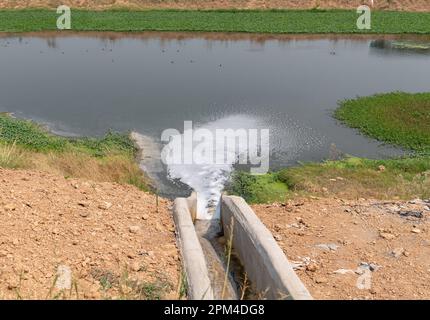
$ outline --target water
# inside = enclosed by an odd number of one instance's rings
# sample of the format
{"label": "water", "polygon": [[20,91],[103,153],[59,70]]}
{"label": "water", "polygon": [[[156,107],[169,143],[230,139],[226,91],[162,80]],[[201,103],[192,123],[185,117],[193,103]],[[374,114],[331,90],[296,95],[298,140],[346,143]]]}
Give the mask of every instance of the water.
{"label": "water", "polygon": [[[102,37],[96,34],[79,34],[60,37],[48,34],[17,37],[12,36],[0,38],[0,111],[14,112],[17,117],[30,118],[48,125],[55,132],[70,135],[101,135],[109,129],[121,131],[133,130],[152,139],[155,144],[159,143],[162,131],[168,128],[183,130],[185,120],[193,121],[196,127],[214,128],[218,126],[251,127],[270,130],[270,168],[275,169],[303,161],[317,161],[328,158],[331,144],[344,153],[371,158],[382,158],[401,154],[402,150],[381,144],[337,123],[331,116],[338,100],[397,90],[417,92],[430,90],[430,56],[426,50],[397,50],[386,41],[362,38],[342,39],[309,37],[275,37],[236,35],[133,34],[122,36],[111,34]],[[167,170],[174,182],[168,182],[165,168],[159,174],[162,194],[173,195],[189,192],[179,181],[205,193],[208,200],[217,197],[231,168],[230,163],[227,167],[215,168],[200,166],[172,167]]]}
{"label": "water", "polygon": [[[262,139],[251,139],[248,134],[248,130],[259,127],[259,125],[253,117],[235,115],[227,117],[204,124],[197,128],[184,128],[183,133],[175,136],[166,146],[162,158],[167,165],[168,178],[177,179],[187,185],[192,187],[197,194],[197,218],[202,219],[207,219],[212,217],[214,212],[217,219],[220,213],[216,209],[219,200],[224,186],[228,179],[239,156],[248,154],[249,144],[259,145]],[[242,130],[246,144],[240,151],[236,143],[226,143],[225,139],[216,139],[216,130],[225,129]],[[207,130],[203,133],[210,135],[207,139],[211,146],[204,152],[196,152],[198,143],[192,144],[185,141],[184,136],[196,134],[201,127]],[[177,155],[182,154],[181,161],[174,162],[166,160],[168,155]],[[182,161],[187,153],[193,158],[193,165],[185,164]],[[220,154],[224,161],[217,162],[215,157]],[[182,139],[175,139],[179,137]]]}

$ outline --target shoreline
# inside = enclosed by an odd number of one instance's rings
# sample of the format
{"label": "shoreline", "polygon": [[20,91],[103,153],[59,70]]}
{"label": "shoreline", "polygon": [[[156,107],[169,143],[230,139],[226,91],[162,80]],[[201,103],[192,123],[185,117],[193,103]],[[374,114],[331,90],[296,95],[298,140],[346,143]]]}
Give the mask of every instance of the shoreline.
{"label": "shoreline", "polygon": [[44,126],[32,120],[27,120],[11,116],[4,112],[0,116],[0,168],[38,170],[61,175],[65,177],[81,178],[101,182],[114,182],[133,185],[142,190],[148,191],[148,182],[135,160],[137,150],[128,136],[124,134],[108,131],[104,136],[96,138],[90,137],[66,137],[52,133]]}
{"label": "shoreline", "polygon": [[[346,34],[352,33],[363,34],[430,34],[430,12],[390,11],[372,11],[372,30],[357,30],[356,21],[359,16],[355,10],[323,10],[319,9],[307,10],[293,10],[289,9],[279,10],[193,10],[164,9],[160,10],[100,10],[102,11],[74,9],[72,13],[72,31],[116,31],[125,32],[158,31],[233,32],[283,34],[329,34],[333,33]],[[0,32],[23,32],[56,30],[56,21],[59,16],[53,9],[0,9]]]}
{"label": "shoreline", "polygon": [[116,41],[125,38],[139,39],[143,41],[156,39],[163,40],[180,40],[199,39],[213,41],[250,41],[259,43],[263,43],[267,41],[284,41],[307,40],[318,40],[322,39],[335,40],[352,40],[357,41],[380,40],[403,40],[430,41],[430,34],[400,33],[380,33],[382,34],[374,33],[363,34],[357,33],[265,33],[212,31],[214,32],[202,31],[156,31],[152,30],[136,31],[104,31],[82,30],[69,30],[65,31],[55,30],[44,30],[40,31],[8,32],[0,31],[0,38],[9,38],[24,37],[48,39],[53,38],[70,38],[77,37],[106,39],[112,41]]}

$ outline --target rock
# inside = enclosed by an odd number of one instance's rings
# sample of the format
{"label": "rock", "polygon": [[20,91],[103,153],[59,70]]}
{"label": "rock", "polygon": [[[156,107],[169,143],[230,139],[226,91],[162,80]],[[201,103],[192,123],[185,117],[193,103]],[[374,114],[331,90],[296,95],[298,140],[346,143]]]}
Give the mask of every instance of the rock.
{"label": "rock", "polygon": [[320,244],[316,245],[316,247],[326,251],[335,251],[337,250],[339,246],[333,243],[328,243],[330,244]]}
{"label": "rock", "polygon": [[18,288],[19,284],[19,281],[17,280],[9,280],[7,284],[8,291],[9,290],[13,290],[17,288]]}
{"label": "rock", "polygon": [[413,204],[422,204],[423,202],[424,201],[418,198],[417,198],[415,199],[414,199],[408,202],[408,203]]}
{"label": "rock", "polygon": [[279,232],[282,228],[279,224],[275,224],[273,228],[276,232]]}
{"label": "rock", "polygon": [[107,210],[111,208],[112,207],[112,203],[104,201],[104,202],[98,205],[98,208],[102,210]]}
{"label": "rock", "polygon": [[332,273],[344,275],[349,273],[351,274],[355,274],[354,270],[348,269],[340,269],[336,270]]}
{"label": "rock", "polygon": [[71,288],[72,284],[72,272],[69,266],[65,265],[59,265],[57,269],[57,278],[55,283],[55,287],[60,290],[68,290]]}
{"label": "rock", "polygon": [[308,264],[315,263],[310,257],[304,257],[299,261],[290,261],[292,266],[294,270],[304,270]]}
{"label": "rock", "polygon": [[143,220],[148,220],[149,216],[148,214],[143,214],[142,217]]}
{"label": "rock", "polygon": [[374,263],[370,263],[362,262],[359,265],[358,269],[356,272],[360,274],[360,270],[364,271],[365,270],[369,270],[373,272],[376,271],[380,268],[380,266]]}
{"label": "rock", "polygon": [[314,281],[318,284],[323,284],[328,282],[328,279],[324,277],[320,276],[318,277],[316,277]]}
{"label": "rock", "polygon": [[379,165],[378,167],[378,171],[383,172],[387,169],[386,168],[384,165]]}
{"label": "rock", "polygon": [[130,266],[131,270],[135,272],[136,272],[140,271],[141,267],[139,263],[136,261],[137,262],[133,262]]}
{"label": "rock", "polygon": [[314,263],[312,263],[308,265],[307,264],[306,269],[307,271],[314,272],[317,270],[318,270],[318,266]]}
{"label": "rock", "polygon": [[274,239],[277,241],[282,241],[282,236],[278,235],[274,235]]}
{"label": "rock", "polygon": [[138,226],[130,226],[129,228],[129,232],[135,234],[136,234],[140,231],[140,227]]}
{"label": "rock", "polygon": [[91,299],[100,299],[101,297],[101,295],[97,288],[93,287],[92,287],[87,290],[84,291],[84,298]]}
{"label": "rock", "polygon": [[380,292],[380,290],[375,288],[371,288],[369,292],[374,295],[381,293]]}
{"label": "rock", "polygon": [[391,253],[395,258],[399,258],[403,253],[404,255],[405,249],[400,247],[398,248],[393,249]]}
{"label": "rock", "polygon": [[391,240],[395,238],[395,235],[394,235],[390,233],[385,232],[381,232],[380,234],[380,238],[381,237],[387,240]]}
{"label": "rock", "polygon": [[78,204],[79,206],[84,207],[89,207],[90,205],[91,204],[87,201],[79,201]]}
{"label": "rock", "polygon": [[403,217],[412,217],[419,218],[419,219],[423,218],[423,212],[421,211],[416,211],[408,210],[406,211],[399,211],[398,214]]}
{"label": "rock", "polygon": [[16,206],[12,203],[8,203],[10,204],[6,204],[4,207],[4,210],[7,211],[14,211],[16,210]]}
{"label": "rock", "polygon": [[369,266],[370,271],[373,271],[371,272],[377,271],[380,267],[380,266],[374,263],[370,263]]}
{"label": "rock", "polygon": [[414,228],[410,231],[413,233],[417,234],[421,233],[421,230],[417,228]]}
{"label": "rock", "polygon": [[82,217],[88,217],[89,216],[89,212],[87,211],[83,211],[78,214]]}

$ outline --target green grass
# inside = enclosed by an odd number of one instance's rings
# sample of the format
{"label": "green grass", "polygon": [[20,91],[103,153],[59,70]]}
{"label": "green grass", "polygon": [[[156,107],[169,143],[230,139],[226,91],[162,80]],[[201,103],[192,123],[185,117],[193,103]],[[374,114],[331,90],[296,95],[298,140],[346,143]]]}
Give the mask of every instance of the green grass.
{"label": "green grass", "polygon": [[17,144],[37,151],[50,150],[56,150],[61,151],[65,148],[67,140],[51,135],[41,127],[29,121],[20,120],[12,117],[6,114],[0,114],[0,140],[5,143],[17,143]]}
{"label": "green grass", "polygon": [[14,169],[32,169],[52,172],[68,177],[81,178],[96,181],[105,181],[130,184],[148,192],[151,188],[148,182],[135,160],[136,148],[128,135],[109,131],[105,136],[98,138],[69,138],[57,136],[50,133],[44,128],[31,121],[14,118],[6,114],[0,114],[0,167]]}
{"label": "green grass", "polygon": [[126,153],[131,154],[135,152],[135,148],[133,143],[127,135],[113,132],[108,132],[104,137],[98,138],[90,138],[86,137],[80,138],[66,138],[54,135],[50,133],[44,128],[33,122],[20,119],[14,118],[6,114],[0,114],[0,142],[7,144],[16,144],[26,149],[39,152],[54,151],[60,152],[71,151],[85,152],[93,156],[103,157],[110,153]]}
{"label": "green grass", "polygon": [[375,160],[352,157],[336,161],[326,161],[322,163],[309,163],[301,166],[284,169],[279,172],[279,180],[283,182],[288,186],[290,190],[321,194],[327,193],[340,194],[348,194],[354,197],[358,197],[362,195],[367,197],[386,198],[398,196],[403,198],[418,197],[425,197],[429,196],[430,190],[425,190],[430,182],[428,172],[430,169],[430,157],[424,157],[418,156],[393,159],[379,160]]}
{"label": "green grass", "polygon": [[384,142],[396,145],[419,152],[429,153],[430,149],[430,93],[422,93],[414,94],[399,92],[394,93],[380,94],[368,97],[364,97],[340,102],[340,106],[335,112],[335,117],[351,127],[356,128],[364,134]]}
{"label": "green grass", "polygon": [[[151,10],[141,11],[119,10],[96,11],[72,10],[72,30],[77,31],[209,31],[232,32],[269,33],[390,33],[394,34],[407,33],[426,34],[430,33],[430,13],[414,12],[376,11],[372,12],[372,30],[359,30],[355,27],[358,14],[353,10],[211,10]],[[23,10],[0,10],[0,31],[7,32],[19,32],[56,30],[56,20],[58,16],[54,10],[44,9],[27,9]]]}
{"label": "green grass", "polygon": [[289,191],[288,186],[280,180],[277,173],[270,173],[263,175],[252,175],[249,173],[241,171],[236,171],[232,176],[230,184],[227,186],[226,191],[232,194],[240,195],[249,203],[265,203],[285,200],[286,195]]}
{"label": "green grass", "polygon": [[277,172],[259,176],[253,176],[248,173],[238,172],[233,175],[231,184],[227,191],[232,194],[240,195],[251,203],[262,203],[283,202],[287,199],[299,196],[337,196],[345,198],[358,198],[363,197],[367,198],[390,199],[396,198],[405,199],[430,197],[430,156],[417,156],[413,157],[383,160],[374,160],[352,157],[341,160],[318,163],[309,163],[284,169]]}

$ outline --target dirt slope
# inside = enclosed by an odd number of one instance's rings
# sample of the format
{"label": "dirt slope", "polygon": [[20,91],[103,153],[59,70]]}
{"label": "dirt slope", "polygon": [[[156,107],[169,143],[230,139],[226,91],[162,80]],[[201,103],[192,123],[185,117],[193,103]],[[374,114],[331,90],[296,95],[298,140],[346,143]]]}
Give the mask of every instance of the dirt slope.
{"label": "dirt slope", "polygon": [[[179,257],[175,242],[173,222],[169,210],[170,202],[160,198],[157,212],[155,196],[141,191],[134,187],[110,183],[96,183],[88,181],[69,179],[47,173],[24,171],[0,170],[0,299],[14,299],[77,298],[81,299],[126,298],[176,298],[178,282]],[[63,272],[69,268],[72,273]]]}
{"label": "dirt slope", "polygon": [[[0,0],[0,8],[48,7],[57,7],[58,5],[65,4],[75,8],[91,8],[100,9],[120,7],[137,8],[178,8],[182,9],[187,8],[211,9],[230,8],[253,9],[280,8],[308,9],[317,7],[322,8],[356,8],[362,4],[371,4],[371,0],[267,0],[216,0],[212,1],[192,0],[124,0],[25,0]],[[388,10],[430,11],[430,3],[426,0],[374,0],[374,8]]]}
{"label": "dirt slope", "polygon": [[430,299],[430,201],[415,200],[410,202],[366,200],[348,201],[337,199],[311,199],[300,201],[292,201],[286,204],[256,205],[252,208],[271,231],[291,262],[295,263],[298,275],[316,299]]}

